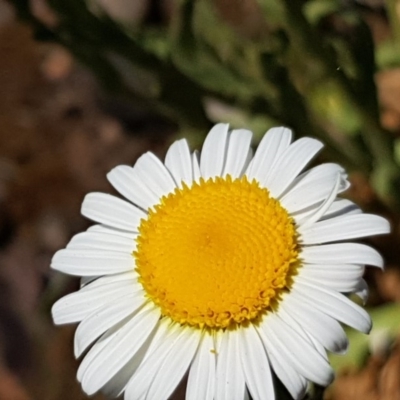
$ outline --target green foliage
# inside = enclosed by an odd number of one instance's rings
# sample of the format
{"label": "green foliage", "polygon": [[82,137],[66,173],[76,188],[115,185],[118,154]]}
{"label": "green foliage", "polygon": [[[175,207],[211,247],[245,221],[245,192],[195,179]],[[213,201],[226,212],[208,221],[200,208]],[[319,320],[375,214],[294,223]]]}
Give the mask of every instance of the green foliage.
{"label": "green foliage", "polygon": [[[394,33],[393,40],[376,49],[369,29],[355,4],[336,0],[254,0],[262,25],[257,35],[249,34],[227,18],[212,0],[176,0],[176,10],[170,22],[157,25],[119,23],[100,10],[92,7],[92,0],[50,0],[50,4],[59,17],[59,23],[54,27],[45,26],[31,13],[28,0],[14,1],[20,17],[32,25],[39,39],[56,41],[67,47],[89,68],[94,72],[106,90],[130,101],[139,102],[177,123],[184,129],[199,137],[204,135],[213,121],[226,119],[234,125],[245,125],[255,129],[259,138],[262,129],[272,124],[282,124],[292,127],[298,135],[310,135],[322,138],[327,145],[326,157],[351,169],[360,169],[370,174],[375,188],[382,200],[393,209],[400,205],[400,193],[397,187],[400,180],[400,165],[395,159],[395,146],[393,138],[381,125],[374,76],[377,66],[384,68],[400,65],[399,34],[391,1],[388,10]],[[228,14],[242,3],[234,2],[231,10],[224,10]]]}

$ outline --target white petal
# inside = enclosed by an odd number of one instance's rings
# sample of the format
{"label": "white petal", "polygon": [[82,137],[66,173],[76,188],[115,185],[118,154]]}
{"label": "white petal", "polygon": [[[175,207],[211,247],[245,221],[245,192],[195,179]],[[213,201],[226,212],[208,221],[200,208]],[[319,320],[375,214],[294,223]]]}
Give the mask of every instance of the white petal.
{"label": "white petal", "polygon": [[337,198],[331,205],[327,210],[320,220],[337,217],[339,216],[348,215],[358,214],[362,212],[360,208],[354,203],[349,200]]}
{"label": "white petal", "polygon": [[323,164],[309,170],[298,177],[288,191],[283,196],[280,200],[281,204],[291,213],[306,209],[324,200],[329,194],[336,183],[337,175],[338,173],[342,177],[339,188],[339,193],[349,187],[349,183],[345,177],[343,168],[336,164]]}
{"label": "white petal", "polygon": [[315,208],[313,208],[312,213],[306,216],[307,218],[296,219],[296,223],[302,227],[303,229],[310,226],[320,219],[326,212],[329,209],[336,198],[340,185],[340,174],[337,174],[336,182],[327,198]]}
{"label": "white petal", "polygon": [[290,362],[278,352],[275,354],[276,350],[266,337],[262,338],[265,342],[265,346],[267,350],[271,365],[276,374],[279,379],[289,392],[295,400],[299,400],[303,399],[307,389],[307,380],[301,375],[291,366]]}
{"label": "white petal", "polygon": [[84,276],[113,274],[128,271],[134,268],[134,260],[132,255],[128,253],[95,249],[64,249],[57,252],[53,257],[51,264],[51,268],[61,271],[70,275]]}
{"label": "white petal", "polygon": [[348,348],[348,340],[344,331],[340,324],[334,319],[321,311],[298,302],[292,297],[289,294],[280,305],[279,315],[285,322],[291,325],[290,318],[294,319],[297,323],[299,327],[307,332],[311,336],[315,338],[319,343],[330,351],[336,353],[342,353]]}
{"label": "white petal", "polygon": [[344,275],[347,279],[347,277],[362,276],[365,270],[365,266],[362,264],[309,264],[303,263],[302,265],[300,274],[304,275],[303,272],[310,270],[310,277],[312,273],[313,274],[321,276],[325,275],[331,277],[335,280],[337,275]]}
{"label": "white petal", "polygon": [[131,293],[135,287],[133,278],[102,284],[98,284],[96,281],[89,284],[77,292],[64,296],[55,303],[52,308],[52,316],[55,324],[63,324],[76,322],[80,321],[105,304],[114,300],[125,296]]}
{"label": "white petal", "polygon": [[[116,325],[110,329],[91,347],[90,351],[86,354],[78,368],[77,375],[77,381],[82,382],[83,377],[87,370],[92,364],[95,359],[99,356],[112,340],[116,334],[120,329],[126,325],[127,321],[128,320],[124,319]],[[112,376],[109,381],[104,383],[105,386],[112,380]]]}
{"label": "white petal", "polygon": [[[320,342],[316,340],[314,336],[310,335],[307,332],[307,338],[310,342],[316,349],[323,358],[329,363],[329,359],[327,353],[325,349],[321,344]],[[339,354],[341,354],[340,352]]]}
{"label": "white petal", "polygon": [[333,372],[326,360],[321,356],[311,344],[307,341],[295,330],[274,314],[269,314],[264,320],[261,326],[258,330],[262,338],[265,337],[268,339],[266,343],[270,342],[280,356],[286,358],[293,368],[306,378],[318,384],[325,386],[331,382],[333,378]]}
{"label": "white petal", "polygon": [[194,356],[200,340],[199,332],[189,327],[184,329],[179,341],[174,343],[172,347],[161,363],[159,372],[154,377],[147,395],[147,398],[152,399],[168,399],[171,395],[182,379],[188,368]]}
{"label": "white petal", "polygon": [[214,339],[215,351],[217,355],[217,361],[218,359],[218,354],[220,353],[220,349],[222,344],[223,336],[223,331],[217,331],[214,335]]}
{"label": "white petal", "polygon": [[153,192],[160,198],[171,193],[176,189],[176,185],[170,173],[164,165],[155,155],[150,152],[148,152],[139,157],[133,168],[135,175]]}
{"label": "white petal", "polygon": [[[278,318],[286,325],[287,325],[297,332],[301,338],[312,346],[324,359],[324,360],[328,362],[327,354],[324,347],[317,341],[316,341],[314,337],[309,335],[307,331],[292,318],[291,315],[286,314],[286,319],[283,318],[280,312],[274,315]],[[286,298],[288,295],[286,293]]]}
{"label": "white petal", "polygon": [[115,302],[110,301],[101,308],[97,309],[80,323],[75,333],[74,348],[75,357],[78,358],[88,346],[105,332],[131,314],[144,304],[145,300],[145,296],[143,291],[136,291],[116,300]]}
{"label": "white petal", "polygon": [[307,302],[310,307],[314,307],[319,310],[344,323],[364,333],[368,333],[371,328],[371,320],[367,312],[342,294],[336,292],[336,291],[312,284],[298,276],[291,290],[292,295],[296,294],[301,301]]}
{"label": "white petal", "polygon": [[105,225],[99,224],[95,224],[97,225],[93,225],[87,229],[87,232],[105,233],[106,234],[120,236],[128,238],[133,240],[137,237],[137,233],[135,232],[130,232],[114,228]]}
{"label": "white petal", "polygon": [[293,181],[315,155],[322,149],[323,145],[321,142],[315,139],[307,138],[301,138],[288,147],[281,155],[279,159],[274,164],[267,177],[259,178],[260,185],[267,188],[273,197],[278,198]]}
{"label": "white petal", "polygon": [[217,176],[221,176],[225,161],[227,142],[229,124],[217,124],[209,132],[204,142],[201,153],[200,164],[200,168],[202,176],[206,180]]}
{"label": "white petal", "polygon": [[361,278],[355,290],[354,291],[357,296],[361,299],[364,305],[365,305],[368,299],[369,293],[369,289],[367,284],[365,280]]}
{"label": "white petal", "polygon": [[216,378],[216,389],[215,400],[243,400],[245,393],[245,381],[242,369],[239,353],[239,337],[237,331],[227,330],[219,334],[221,342],[218,351]]}
{"label": "white petal", "polygon": [[127,281],[134,287],[143,287],[138,282],[138,273],[134,270],[129,271],[110,275],[98,276],[89,286],[85,287],[85,290],[109,284],[114,282]]}
{"label": "white petal", "polygon": [[186,333],[180,325],[172,322],[167,318],[162,319],[157,331],[156,336],[151,344],[146,356],[136,372],[126,386],[125,395],[125,400],[138,400],[145,399],[151,384],[154,378],[158,372],[163,361],[170,351],[178,345],[182,336]]}
{"label": "white petal", "polygon": [[309,245],[314,244],[332,242],[364,237],[381,234],[388,233],[390,232],[390,226],[387,220],[379,216],[368,214],[357,214],[355,215],[341,216],[314,223],[313,225],[305,227],[301,226],[298,230],[301,236],[301,241],[305,244]]}
{"label": "white petal", "polygon": [[193,181],[199,183],[201,176],[200,166],[199,161],[199,155],[198,151],[194,151],[192,155],[192,159],[193,175]]}
{"label": "white petal", "polygon": [[[324,207],[325,209],[323,213],[319,217],[319,219],[313,218],[314,222],[318,221],[322,221],[329,218],[333,218],[341,216],[357,214],[361,214],[361,209],[349,200],[345,199],[336,198],[328,207]],[[313,216],[326,204],[327,200],[325,202],[321,202],[314,205],[304,210],[292,214],[292,216],[296,222],[297,225],[302,226],[308,220]]]}
{"label": "white petal", "polygon": [[362,244],[354,243],[342,243],[340,244],[331,244],[315,246],[307,246],[303,248],[300,256],[304,263],[315,264],[364,264],[383,268],[383,260],[381,256],[377,251],[370,247]]}
{"label": "white petal", "polygon": [[[336,198],[335,199],[325,210],[318,220],[323,220],[340,216],[359,214],[362,212],[361,209],[352,202],[346,199]],[[297,225],[301,226],[308,220],[318,212],[325,203],[326,202],[320,202],[304,210],[297,212],[292,215]],[[314,217],[314,222],[317,221]]]}
{"label": "white petal", "polygon": [[118,192],[130,201],[145,210],[158,203],[159,201],[159,196],[149,189],[146,183],[142,181],[134,171],[132,167],[121,165],[111,170],[106,176],[109,181]]}
{"label": "white petal", "polygon": [[119,371],[123,368],[126,364],[141,347],[152,332],[158,321],[160,316],[160,311],[151,304],[147,304],[137,314],[114,334],[109,342],[87,367],[82,377],[82,389],[89,395],[94,394],[103,386]]}
{"label": "white petal", "polygon": [[359,265],[346,265],[346,264],[338,266],[307,264],[302,266],[301,271],[301,276],[310,281],[335,290],[341,292],[351,292],[355,290],[364,272],[364,267]]}
{"label": "white petal", "polygon": [[[147,354],[148,349],[152,344],[153,339],[157,338],[157,327],[161,325],[160,321],[141,347],[120,371],[107,382],[105,384],[102,388],[102,392],[113,394],[111,397],[117,397],[125,387],[126,384],[142,361]],[[123,327],[132,319],[133,315],[132,317],[123,320],[109,330],[94,344],[81,363],[77,372],[77,378],[80,383],[88,368],[93,362],[103,351],[117,334],[119,330]],[[125,375],[129,373],[130,370],[132,373],[125,381]]]}
{"label": "white petal", "polygon": [[132,238],[125,237],[112,234],[103,233],[97,232],[91,232],[87,231],[87,232],[80,233],[74,236],[71,240],[67,246],[68,249],[98,249],[121,252],[125,252],[131,254],[136,247],[135,242]]}
{"label": "white petal", "polygon": [[150,334],[145,342],[138,351],[117,374],[102,387],[101,391],[103,395],[110,399],[118,397],[123,393],[127,384],[134,374],[146,355],[149,348],[154,337],[154,333],[157,329],[156,327],[151,336]]}
{"label": "white petal", "polygon": [[283,153],[290,145],[292,138],[292,131],[283,127],[269,129],[260,142],[253,159],[250,163],[246,172],[246,175],[250,181],[254,179],[260,182],[270,176],[270,170]]}
{"label": "white petal", "polygon": [[253,158],[254,153],[252,148],[250,147],[247,154],[245,162],[243,168],[243,175],[248,168]]}
{"label": "white petal", "polygon": [[229,136],[227,149],[226,160],[222,175],[225,176],[228,174],[234,179],[239,177],[242,175],[247,159],[251,142],[252,136],[252,132],[248,130],[242,129],[237,130],[233,130]]}
{"label": "white petal", "polygon": [[[120,396],[125,390],[129,381],[132,379],[138,368],[149,354],[156,343],[157,343],[164,332],[165,322],[169,322],[164,318],[158,322],[152,333],[148,337],[144,343],[131,359],[127,363],[106,385],[102,387],[101,392],[108,398],[115,398]],[[125,395],[125,400],[129,397]],[[138,399],[135,395],[134,400]]]}
{"label": "white petal", "polygon": [[272,400],[275,398],[274,387],[268,358],[263,346],[260,338],[253,325],[249,323],[249,326],[238,330],[239,338],[240,341],[239,346],[242,366],[246,384],[253,400],[261,400],[268,399]]}
{"label": "white petal", "polygon": [[189,372],[186,394],[186,400],[213,400],[215,388],[216,352],[213,337],[207,333],[203,333],[201,340]]}
{"label": "white petal", "polygon": [[123,200],[111,195],[103,193],[89,193],[84,199],[81,210],[82,215],[97,222],[116,228],[133,232],[137,232],[138,227],[142,218],[146,218],[146,214],[141,210],[133,205]]}
{"label": "white petal", "polygon": [[169,148],[165,158],[165,166],[168,168],[178,187],[182,187],[182,182],[186,183],[187,185],[191,185],[193,178],[192,162],[189,147],[186,139],[182,139],[174,142]]}

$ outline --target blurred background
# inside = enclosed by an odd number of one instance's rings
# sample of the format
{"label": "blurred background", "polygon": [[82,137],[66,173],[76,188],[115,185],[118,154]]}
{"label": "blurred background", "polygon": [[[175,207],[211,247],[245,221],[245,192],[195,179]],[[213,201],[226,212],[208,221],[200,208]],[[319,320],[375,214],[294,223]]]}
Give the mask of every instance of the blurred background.
{"label": "blurred background", "polygon": [[[338,162],[348,169],[353,187],[345,194],[365,210],[385,216],[392,222],[392,235],[367,241],[381,251],[386,261],[386,273],[370,268],[365,274],[372,291],[367,306],[373,317],[375,327],[369,337],[349,330],[351,344],[348,355],[331,357],[338,374],[334,384],[326,390],[315,387],[309,398],[335,400],[392,400],[400,398],[400,247],[399,224],[400,198],[400,0],[109,0],[0,0],[0,400],[77,400],[86,398],[75,379],[78,362],[73,359],[73,326],[53,327],[49,310],[56,299],[78,288],[78,281],[49,270],[53,253],[66,245],[71,236],[90,225],[79,213],[84,194],[91,191],[112,191],[104,175],[117,164],[133,164],[139,155],[149,150],[163,158],[168,145],[178,137],[187,137],[193,148],[199,148],[210,126],[219,121],[254,130],[254,146],[270,126],[283,125],[293,128],[297,136],[316,136],[327,144],[318,162]],[[180,388],[173,398],[181,398],[185,388]]]}

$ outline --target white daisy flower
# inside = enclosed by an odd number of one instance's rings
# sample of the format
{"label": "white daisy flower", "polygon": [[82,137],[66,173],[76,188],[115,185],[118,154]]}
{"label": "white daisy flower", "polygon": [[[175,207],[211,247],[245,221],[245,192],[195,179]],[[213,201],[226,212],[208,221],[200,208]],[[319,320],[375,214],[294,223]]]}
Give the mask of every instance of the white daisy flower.
{"label": "white daisy flower", "polygon": [[55,254],[51,267],[68,274],[82,277],[82,289],[60,299],[51,310],[56,324],[80,322],[75,335],[75,356],[86,354],[76,375],[89,396],[100,390],[110,396],[124,395],[125,400],[148,399],[167,400],[187,373],[188,378],[186,398],[190,400],[226,399],[231,400],[250,398],[263,400],[275,398],[272,370],[295,399],[303,398],[309,381],[325,386],[333,380],[333,374],[325,351],[340,353],[346,350],[348,342],[340,322],[366,333],[372,328],[368,313],[349,299],[346,294],[354,293],[365,299],[368,290],[362,277],[365,265],[383,267],[383,259],[373,248],[347,240],[390,232],[388,222],[380,217],[363,213],[353,202],[336,197],[350,186],[345,171],[337,164],[323,164],[301,172],[322,147],[321,141],[304,137],[292,143],[292,132],[284,128],[274,128],[266,133],[253,157],[250,146],[252,134],[247,130],[228,131],[228,124],[217,124],[208,134],[201,153],[190,153],[186,139],[176,141],[168,150],[164,164],[151,153],[143,154],[133,168],[119,165],[108,174],[109,181],[126,200],[102,193],[92,193],[86,196],[82,208],[83,215],[99,223],[73,238],[67,247]]}

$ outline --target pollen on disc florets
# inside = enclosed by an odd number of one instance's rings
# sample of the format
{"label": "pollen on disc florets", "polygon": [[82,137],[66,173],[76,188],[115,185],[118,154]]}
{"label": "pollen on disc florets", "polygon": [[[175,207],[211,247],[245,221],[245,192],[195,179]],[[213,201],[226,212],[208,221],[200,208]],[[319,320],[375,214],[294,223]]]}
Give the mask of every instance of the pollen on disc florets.
{"label": "pollen on disc florets", "polygon": [[229,175],[225,178],[201,179],[199,183],[194,182],[191,187],[184,185],[161,199],[159,204],[150,209],[147,218],[141,221],[135,257],[140,280],[149,298],[161,308],[162,313],[177,322],[197,327],[224,328],[255,319],[268,310],[281,292],[288,288],[291,276],[296,267],[298,255],[297,236],[293,220],[276,199],[270,197],[268,190],[260,187],[256,181],[249,182],[246,177],[232,180]]}

